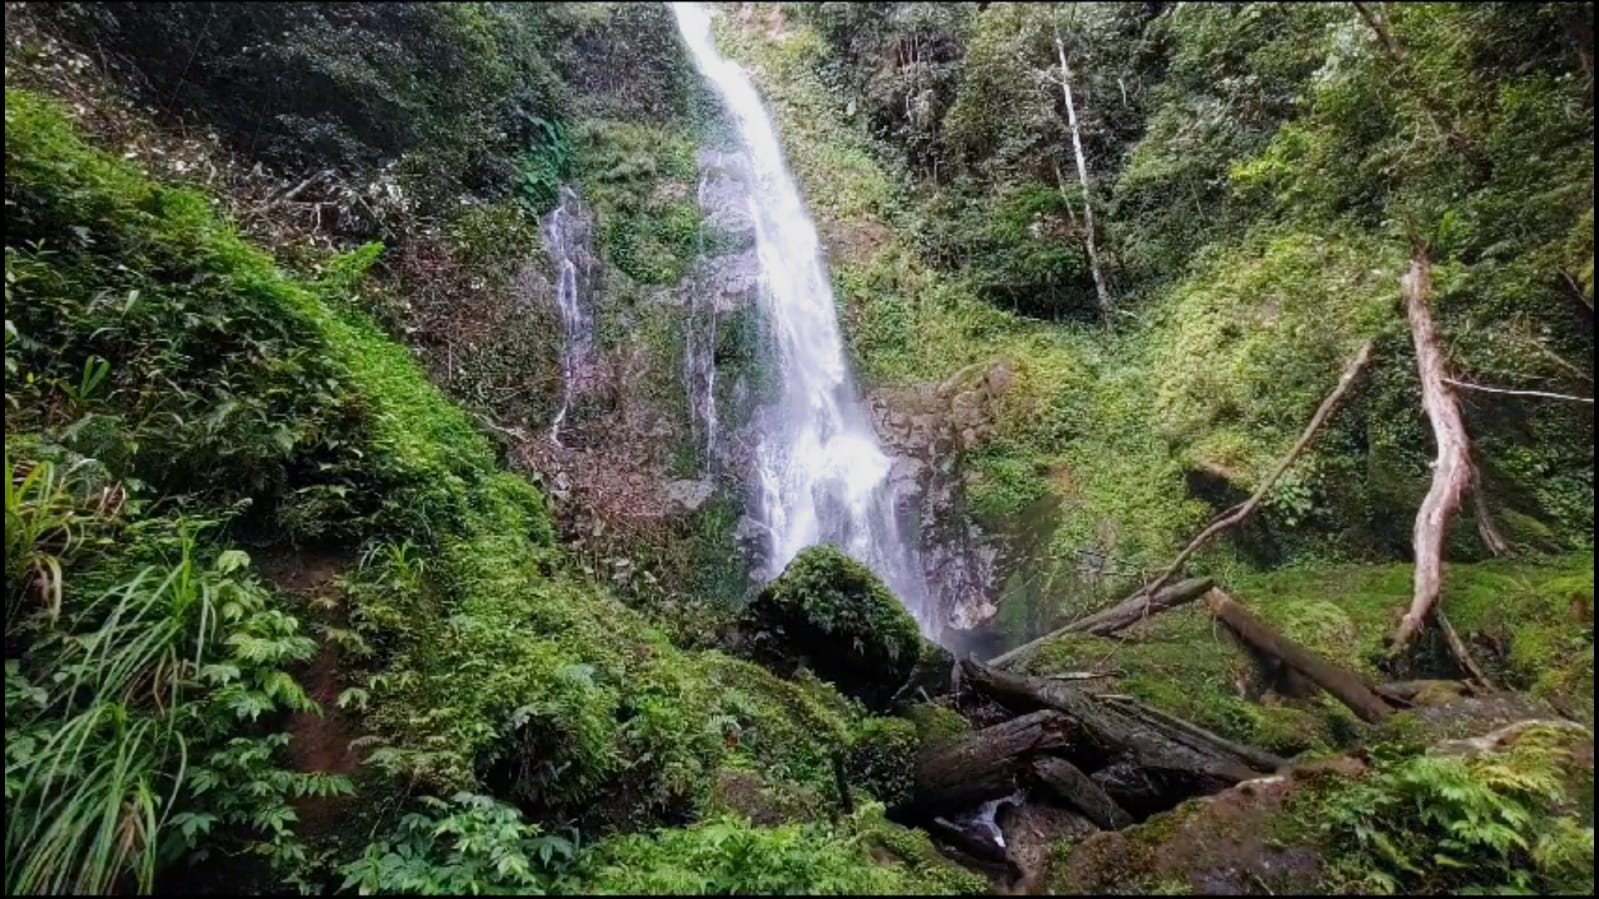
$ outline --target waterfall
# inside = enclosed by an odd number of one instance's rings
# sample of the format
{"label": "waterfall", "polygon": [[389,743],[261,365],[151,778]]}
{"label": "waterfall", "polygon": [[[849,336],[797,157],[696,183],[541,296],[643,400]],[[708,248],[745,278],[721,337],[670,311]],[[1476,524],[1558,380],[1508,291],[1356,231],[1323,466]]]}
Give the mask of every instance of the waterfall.
{"label": "waterfall", "polygon": [[564,424],[574,398],[585,389],[592,365],[594,348],[594,321],[587,304],[592,294],[592,283],[595,267],[592,246],[592,222],[577,193],[571,187],[563,186],[559,193],[559,204],[550,214],[543,227],[546,247],[556,268],[556,299],[562,322],[564,339],[561,360],[562,400],[550,426],[551,441],[560,446],[560,429]]}
{"label": "waterfall", "polygon": [[[688,298],[688,314],[685,326],[685,345],[684,374],[689,402],[690,423],[702,431],[701,442],[707,467],[715,466],[718,431],[715,358],[718,318],[715,299],[707,296],[700,273],[704,263],[702,224],[701,233],[701,252]],[[707,206],[707,189],[715,175],[715,170],[708,166],[701,176],[697,193],[698,204],[702,210]]]}
{"label": "waterfall", "polygon": [[878,574],[918,620],[924,634],[938,631],[917,547],[901,533],[890,475],[891,461],[879,444],[848,367],[828,272],[821,262],[818,235],[783,158],[774,126],[746,72],[716,52],[709,13],[696,3],[673,3],[673,14],[698,71],[708,80],[729,115],[750,169],[749,213],[753,221],[761,276],[758,307],[767,328],[777,396],[754,414],[759,443],[755,451],[756,515],[764,533],[766,576],[776,576],[799,551],[819,543],[835,544]]}

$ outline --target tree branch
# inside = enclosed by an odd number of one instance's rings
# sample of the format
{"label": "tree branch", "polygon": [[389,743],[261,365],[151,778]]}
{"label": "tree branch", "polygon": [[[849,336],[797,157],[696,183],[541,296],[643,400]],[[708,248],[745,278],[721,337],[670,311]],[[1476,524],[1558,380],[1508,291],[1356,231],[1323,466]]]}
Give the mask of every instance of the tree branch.
{"label": "tree branch", "polygon": [[1335,412],[1341,407],[1354,383],[1370,364],[1373,344],[1369,340],[1361,346],[1340,377],[1338,383],[1322,402],[1298,440],[1277,466],[1246,501],[1230,509],[1216,519],[1188,544],[1158,577],[1146,589],[1146,595],[1152,595],[1181,570],[1185,562],[1221,533],[1241,524],[1254,514],[1272,488],[1316,437]]}
{"label": "tree branch", "polygon": [[1516,396],[1521,396],[1556,400],[1588,404],[1594,404],[1594,398],[1543,391],[1492,387],[1459,380],[1445,376],[1442,381],[1448,385],[1480,392]]}

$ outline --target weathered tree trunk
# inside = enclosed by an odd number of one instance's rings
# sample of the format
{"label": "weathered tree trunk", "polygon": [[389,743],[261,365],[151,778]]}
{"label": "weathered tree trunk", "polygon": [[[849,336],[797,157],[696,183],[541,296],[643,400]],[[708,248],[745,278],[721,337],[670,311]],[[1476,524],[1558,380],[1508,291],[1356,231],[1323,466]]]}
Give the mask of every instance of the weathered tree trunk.
{"label": "weathered tree trunk", "polygon": [[1064,683],[1007,673],[971,660],[961,662],[964,681],[1018,712],[1041,708],[1053,710],[1065,716],[1072,727],[1071,739],[1060,747],[1059,753],[1091,769],[1121,758],[1143,770],[1230,785],[1255,776],[1255,772],[1239,758],[1216,752],[1202,751],[1168,736],[1160,729]]}
{"label": "weathered tree trunk", "polygon": [[1133,817],[1087,775],[1075,766],[1061,758],[1044,756],[1033,760],[1033,771],[1037,778],[1065,801],[1079,810],[1093,823],[1103,829],[1120,829],[1133,823]]}
{"label": "weathered tree trunk", "polygon": [[1393,711],[1359,675],[1325,659],[1282,635],[1255,616],[1220,590],[1212,590],[1205,597],[1206,604],[1214,616],[1225,624],[1239,640],[1259,652],[1280,660],[1338,699],[1366,722],[1375,723],[1385,720]]}
{"label": "weathered tree trunk", "polygon": [[1004,667],[1025,656],[1046,642],[1069,633],[1084,633],[1101,636],[1111,635],[1151,615],[1192,601],[1200,596],[1214,584],[1208,578],[1195,578],[1164,587],[1152,596],[1142,589],[1111,607],[1076,620],[1043,636],[1008,651],[990,660],[988,664],[997,667]]}
{"label": "weathered tree trunk", "polygon": [[940,747],[923,757],[919,763],[914,796],[902,811],[909,816],[927,818],[974,807],[986,801],[1010,794],[1016,790],[1021,775],[1028,769],[1034,754],[1064,748],[1069,742],[1067,716],[1052,710],[1041,710],[981,730]]}
{"label": "weathered tree trunk", "polygon": [[1074,100],[1070,84],[1071,74],[1060,34],[1057,27],[1054,36],[1060,67],[1060,77],[1078,174],[1083,194],[1085,230],[1085,245],[1089,260],[1098,302],[1102,312],[1107,315],[1111,312],[1111,304],[1098,253],[1093,205],[1085,155],[1083,150]]}
{"label": "weathered tree trunk", "polygon": [[1161,729],[1180,742],[1184,742],[1203,751],[1235,755],[1252,767],[1263,772],[1272,772],[1287,766],[1287,760],[1267,751],[1232,741],[1192,723],[1168,714],[1130,698],[1118,698],[1111,700],[1117,706]]}
{"label": "weathered tree trunk", "polygon": [[1069,623],[1061,631],[1068,633],[1082,633],[1099,636],[1108,636],[1139,622],[1154,614],[1191,602],[1202,595],[1214,585],[1210,578],[1192,578],[1161,588],[1152,595],[1144,590],[1112,607]]}
{"label": "weathered tree trunk", "polygon": [[1361,346],[1345,368],[1333,390],[1325,397],[1295,444],[1248,499],[1219,516],[1188,544],[1146,589],[1152,591],[1157,590],[1178,573],[1189,558],[1223,532],[1240,525],[1251,517],[1264,501],[1270,490],[1314,440],[1334,414],[1341,408],[1354,384],[1370,364],[1373,344],[1369,340]]}
{"label": "weathered tree trunk", "polygon": [[1392,639],[1392,651],[1397,653],[1407,648],[1419,634],[1441,594],[1443,553],[1449,524],[1459,510],[1466,492],[1473,487],[1475,476],[1470,454],[1470,444],[1457,395],[1448,381],[1447,367],[1431,307],[1432,284],[1429,257],[1425,248],[1416,247],[1409,270],[1400,283],[1416,352],[1423,406],[1432,427],[1437,450],[1431,486],[1418,511],[1413,532],[1414,556],[1414,587],[1411,603]]}

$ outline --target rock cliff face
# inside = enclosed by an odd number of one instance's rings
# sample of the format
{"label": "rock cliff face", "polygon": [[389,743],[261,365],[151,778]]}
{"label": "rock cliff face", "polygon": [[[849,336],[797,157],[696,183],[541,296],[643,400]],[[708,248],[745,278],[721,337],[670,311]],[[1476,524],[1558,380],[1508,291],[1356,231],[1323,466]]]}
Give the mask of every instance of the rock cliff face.
{"label": "rock cliff face", "polygon": [[907,388],[881,388],[868,396],[878,434],[896,458],[893,476],[900,482],[907,507],[900,510],[901,518],[913,522],[921,541],[925,568],[933,593],[943,605],[942,619],[954,630],[966,631],[984,624],[997,613],[997,594],[1012,555],[1006,535],[986,532],[976,521],[965,499],[963,455],[980,448],[993,437],[997,402],[1010,387],[1012,373],[1005,361],[962,370],[941,384],[925,384]]}

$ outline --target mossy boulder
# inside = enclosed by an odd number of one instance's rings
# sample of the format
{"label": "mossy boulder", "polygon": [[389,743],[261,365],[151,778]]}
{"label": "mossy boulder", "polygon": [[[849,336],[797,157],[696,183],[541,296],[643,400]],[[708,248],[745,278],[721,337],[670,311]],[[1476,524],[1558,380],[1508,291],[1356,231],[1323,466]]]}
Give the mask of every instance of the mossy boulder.
{"label": "mossy boulder", "polygon": [[923,749],[929,749],[970,733],[973,729],[971,722],[961,714],[946,706],[930,703],[918,703],[905,711],[904,716],[911,721],[915,728]]}
{"label": "mossy boulder", "polygon": [[916,623],[882,583],[867,568],[833,547],[817,546],[798,554],[780,577],[764,588],[740,618],[738,642],[742,651],[781,674],[788,675],[805,668],[871,707],[883,708],[909,678],[920,657],[922,643]]}
{"label": "mossy boulder", "polygon": [[846,757],[845,768],[847,780],[851,787],[864,789],[890,807],[906,802],[911,798],[915,785],[916,762],[920,747],[920,741],[915,724],[902,718],[874,718],[865,720],[858,730]]}

